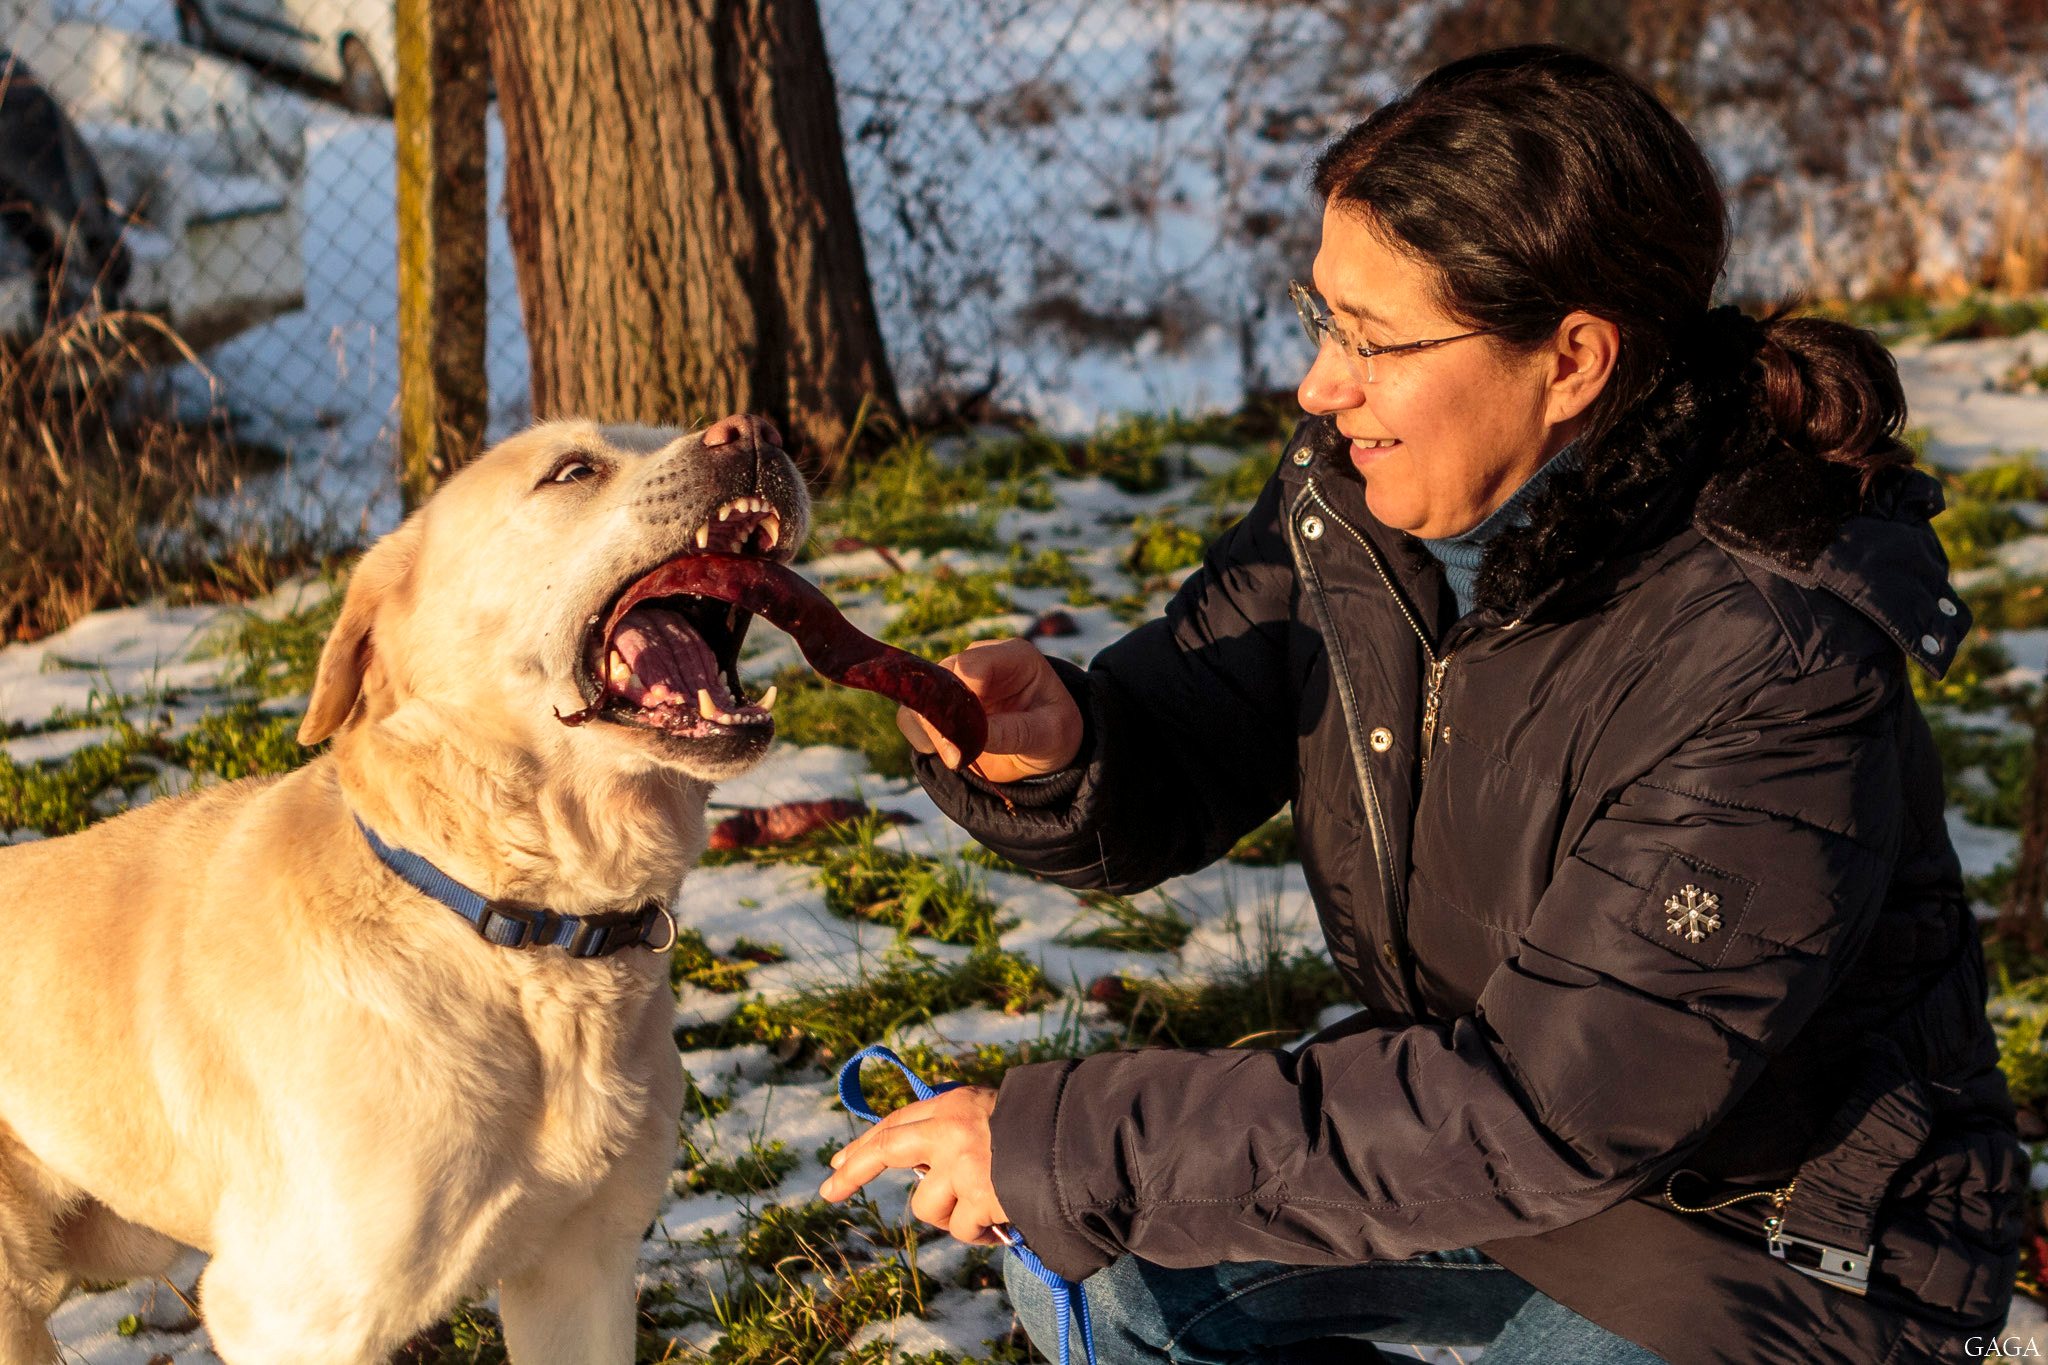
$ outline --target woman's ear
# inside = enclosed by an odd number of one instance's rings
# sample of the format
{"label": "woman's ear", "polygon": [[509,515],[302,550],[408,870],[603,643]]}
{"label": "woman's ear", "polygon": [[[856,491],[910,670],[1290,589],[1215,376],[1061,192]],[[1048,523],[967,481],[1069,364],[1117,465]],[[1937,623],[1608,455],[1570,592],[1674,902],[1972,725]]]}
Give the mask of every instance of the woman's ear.
{"label": "woman's ear", "polygon": [[358,563],[351,576],[340,617],[323,646],[313,691],[297,736],[301,745],[312,746],[324,741],[341,728],[356,705],[373,651],[373,624],[383,606],[410,583],[420,537],[417,522],[408,522],[376,543]]}
{"label": "woman's ear", "polygon": [[1618,327],[1611,321],[1581,310],[1568,314],[1558,325],[1550,351],[1550,371],[1544,417],[1551,426],[1561,425],[1581,415],[1601,393],[1612,376],[1619,355],[1620,336]]}

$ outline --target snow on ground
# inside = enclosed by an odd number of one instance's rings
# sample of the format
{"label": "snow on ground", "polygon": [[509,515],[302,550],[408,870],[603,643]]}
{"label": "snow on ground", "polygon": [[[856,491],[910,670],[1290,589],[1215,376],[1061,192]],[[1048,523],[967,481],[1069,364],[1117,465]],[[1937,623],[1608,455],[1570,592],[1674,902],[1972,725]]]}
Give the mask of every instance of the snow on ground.
{"label": "snow on ground", "polygon": [[[1916,337],[1893,345],[1909,402],[1909,425],[1925,428],[1932,434],[1926,455],[1936,463],[1965,469],[2007,455],[2048,448],[2048,407],[2039,393],[2005,392],[1998,387],[2017,362],[2048,367],[2048,333],[2034,331],[2017,337],[1932,343]],[[2024,554],[2043,556],[2040,545],[2032,540],[2019,542]]]}

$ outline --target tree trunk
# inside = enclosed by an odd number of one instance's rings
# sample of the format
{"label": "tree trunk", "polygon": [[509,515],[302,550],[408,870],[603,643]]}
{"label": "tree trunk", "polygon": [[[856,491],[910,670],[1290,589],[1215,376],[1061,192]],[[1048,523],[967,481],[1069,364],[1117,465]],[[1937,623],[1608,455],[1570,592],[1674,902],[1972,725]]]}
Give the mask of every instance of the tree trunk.
{"label": "tree trunk", "polygon": [[2004,941],[2035,955],[2048,948],[2048,919],[2044,919],[2044,899],[2048,899],[2048,686],[2044,686],[2035,704],[2031,767],[2023,790],[2020,845],[2015,861],[2013,877],[1994,932]]}
{"label": "tree trunk", "polygon": [[850,442],[863,409],[894,414],[896,397],[876,319],[845,163],[835,95],[814,0],[488,0],[492,56],[507,144],[506,210],[530,345],[534,413],[668,424],[706,421],[743,409],[774,419],[807,469],[830,471]]}
{"label": "tree trunk", "polygon": [[480,453],[489,414],[485,365],[487,228],[486,151],[487,66],[482,23],[465,0],[398,0],[396,18],[399,57],[395,115],[398,179],[400,411],[401,491],[406,511],[418,506],[446,477]]}

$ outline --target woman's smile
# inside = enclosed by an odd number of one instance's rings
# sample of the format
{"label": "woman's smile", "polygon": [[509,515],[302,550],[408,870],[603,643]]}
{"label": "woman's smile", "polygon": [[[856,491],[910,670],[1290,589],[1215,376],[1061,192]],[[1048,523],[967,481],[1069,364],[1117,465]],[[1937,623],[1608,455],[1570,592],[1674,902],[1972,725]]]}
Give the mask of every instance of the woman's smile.
{"label": "woman's smile", "polygon": [[1382,460],[1403,444],[1398,438],[1388,437],[1373,438],[1353,437],[1349,440],[1352,464],[1361,471]]}

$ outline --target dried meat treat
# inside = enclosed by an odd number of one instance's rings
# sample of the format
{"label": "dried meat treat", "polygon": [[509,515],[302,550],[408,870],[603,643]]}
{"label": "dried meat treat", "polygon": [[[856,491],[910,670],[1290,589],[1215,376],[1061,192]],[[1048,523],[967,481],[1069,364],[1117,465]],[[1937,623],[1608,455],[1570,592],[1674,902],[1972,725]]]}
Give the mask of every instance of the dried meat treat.
{"label": "dried meat treat", "polygon": [[[668,665],[678,683],[660,682],[659,706],[672,692],[683,705],[696,696],[705,724],[742,723],[767,719],[758,707],[727,708],[690,668],[699,659],[688,637],[702,634],[702,611],[653,612],[650,605],[661,599],[710,599],[761,617],[793,637],[810,665],[828,680],[885,696],[919,713],[961,751],[962,766],[972,762],[986,745],[986,718],[977,699],[955,675],[936,664],[876,640],[855,627],[815,585],[784,566],[764,557],[698,553],[672,559],[636,581],[621,595],[592,639],[594,675],[606,686],[595,703],[580,712],[559,717],[567,724],[580,724],[596,716],[614,695],[624,696],[643,708],[652,688],[633,663],[614,649],[621,640],[642,649],[642,656]],[[730,680],[709,679],[730,694]]]}

